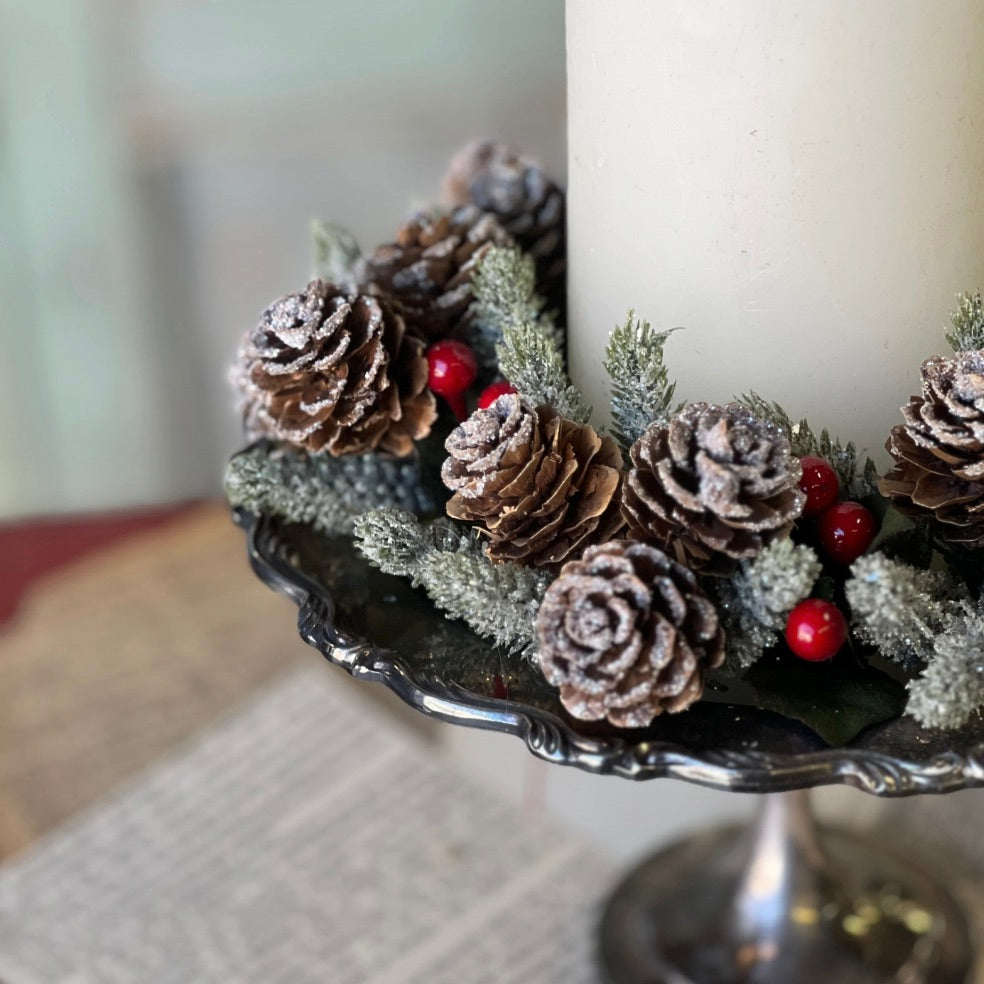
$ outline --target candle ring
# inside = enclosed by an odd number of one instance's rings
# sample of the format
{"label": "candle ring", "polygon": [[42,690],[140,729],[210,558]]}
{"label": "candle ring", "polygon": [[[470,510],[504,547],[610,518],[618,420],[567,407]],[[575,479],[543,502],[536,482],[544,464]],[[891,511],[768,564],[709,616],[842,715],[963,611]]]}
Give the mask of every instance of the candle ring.
{"label": "candle ring", "polygon": [[719,404],[679,390],[672,374],[672,351],[700,330],[657,329],[630,310],[599,352],[573,353],[603,366],[611,396],[604,420],[593,412],[567,372],[564,192],[537,165],[502,143],[480,140],[456,154],[445,182],[446,207],[419,215],[398,230],[393,241],[362,255],[345,229],[318,224],[318,276],[302,290],[276,300],[243,339],[232,375],[251,446],[230,461],[225,488],[233,506],[348,537],[377,568],[418,585],[438,608],[496,644],[498,657],[488,671],[491,699],[508,700],[508,666],[524,662],[537,669],[571,718],[615,729],[647,728],[659,715],[684,713],[701,700],[745,700],[801,721],[831,743],[845,742],[869,725],[906,713],[924,728],[959,728],[984,707],[984,310],[981,294],[961,294],[945,339],[953,352],[923,361],[918,395],[899,394],[902,415],[885,439],[892,465],[883,473],[854,446],[735,381],[733,400]]}

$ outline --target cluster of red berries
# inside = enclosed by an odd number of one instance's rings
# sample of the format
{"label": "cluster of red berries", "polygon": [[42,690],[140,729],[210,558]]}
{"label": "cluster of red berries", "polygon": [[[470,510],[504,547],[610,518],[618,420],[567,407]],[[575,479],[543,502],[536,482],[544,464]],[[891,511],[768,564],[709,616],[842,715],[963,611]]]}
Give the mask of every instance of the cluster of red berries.
{"label": "cluster of red berries", "polygon": [[[474,353],[465,343],[450,339],[446,339],[434,343],[427,349],[428,373],[428,386],[436,394],[445,400],[460,422],[468,416],[466,393],[476,379],[478,368]],[[509,383],[503,380],[486,387],[478,397],[477,406],[484,410],[502,394],[516,392]]]}
{"label": "cluster of red berries", "polygon": [[[835,470],[826,460],[811,455],[800,459],[803,473],[799,488],[807,495],[802,516],[815,520],[820,547],[828,559],[839,565],[849,565],[866,551],[874,540],[878,526],[875,515],[862,504],[854,501],[840,501],[840,486]],[[810,598],[798,604],[788,616],[785,635],[788,646],[800,658],[810,661],[822,661],[830,659],[840,650],[847,638],[848,630],[845,616],[834,603],[820,598]]]}
{"label": "cluster of red berries", "polygon": [[816,518],[820,546],[829,559],[841,565],[849,565],[867,550],[877,533],[877,522],[873,513],[860,503],[852,501],[839,501],[839,483],[836,473],[830,463],[818,457],[806,456],[801,458],[802,472],[800,487],[807,497],[803,512],[803,517]]}

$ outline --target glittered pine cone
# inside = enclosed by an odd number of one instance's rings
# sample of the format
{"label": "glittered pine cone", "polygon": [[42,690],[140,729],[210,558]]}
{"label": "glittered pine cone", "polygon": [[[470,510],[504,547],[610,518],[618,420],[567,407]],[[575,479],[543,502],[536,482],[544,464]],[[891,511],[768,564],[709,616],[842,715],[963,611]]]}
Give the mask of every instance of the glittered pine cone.
{"label": "glittered pine cone", "polygon": [[714,606],[702,592],[693,573],[654,547],[626,539],[588,548],[581,559],[568,562],[547,591],[539,609],[536,625],[540,668],[549,682],[559,688],[562,705],[577,719],[605,720],[622,729],[646,727],[660,713],[683,711],[702,696],[705,669],[719,665],[724,660],[724,636]]}
{"label": "glittered pine cone", "polygon": [[632,537],[671,551],[677,560],[700,573],[731,574],[740,559],[753,557],[773,540],[788,535],[806,500],[798,485],[802,469],[781,429],[736,402],[723,406],[696,403],[688,405],[665,426],[652,424],[630,450],[631,465],[623,492],[622,511]]}
{"label": "glittered pine cone", "polygon": [[958,353],[954,358],[933,357],[922,364],[922,395],[912,397],[902,411],[904,423],[894,427],[886,445],[896,464],[878,483],[881,493],[894,501],[901,511],[917,515],[929,515],[937,521],[944,540],[971,549],[984,549],[984,350]]}
{"label": "glittered pine cone", "polygon": [[465,205],[437,218],[419,215],[399,229],[395,242],[378,247],[366,261],[360,272],[360,279],[373,284],[374,289],[397,298],[422,335],[430,339],[460,334],[469,322],[473,300],[472,277],[485,254],[493,245],[504,246],[512,245],[512,240],[493,216],[472,205]]}
{"label": "glittered pine cone", "polygon": [[453,206],[471,202],[484,211],[493,213],[522,250],[535,260],[538,289],[550,307],[563,312],[565,304],[566,278],[565,198],[563,190],[544,173],[537,164],[520,156],[508,144],[481,139],[467,145],[454,156],[444,183],[446,197]]}
{"label": "glittered pine cone", "polygon": [[427,435],[436,417],[435,398],[427,387],[428,368],[422,341],[408,333],[403,318],[382,299],[344,291],[324,281],[314,280],[304,291],[282,297],[265,311],[258,326],[244,337],[234,378],[240,390],[246,427],[251,437],[271,437],[314,452],[326,451],[336,456],[375,450],[384,451],[403,458],[414,450],[414,441]]}
{"label": "glittered pine cone", "polygon": [[515,393],[499,397],[488,409],[476,411],[449,436],[445,445],[449,455],[442,468],[442,480],[454,493],[447,505],[447,515],[482,527],[489,535],[488,555],[492,560],[553,568],[578,555],[587,545],[610,539],[624,526],[618,508],[622,461],[619,450],[612,438],[599,436],[590,425],[569,422],[547,406],[534,408]]}

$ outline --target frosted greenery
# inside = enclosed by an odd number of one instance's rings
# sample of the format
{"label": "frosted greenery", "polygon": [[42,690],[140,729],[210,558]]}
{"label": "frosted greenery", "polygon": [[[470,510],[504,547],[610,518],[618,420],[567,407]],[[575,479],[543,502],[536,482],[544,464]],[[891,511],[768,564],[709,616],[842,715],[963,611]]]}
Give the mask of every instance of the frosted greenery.
{"label": "frosted greenery", "polygon": [[856,447],[851,441],[843,445],[824,428],[818,436],[805,418],[796,423],[777,402],[767,400],[751,390],[737,399],[758,416],[772,422],[784,432],[789,440],[794,454],[798,456],[811,455],[828,460],[837,473],[845,497],[857,499],[867,497],[876,491],[877,479],[874,462],[869,458],[859,465]]}
{"label": "frosted greenery", "polygon": [[778,644],[789,612],[802,600],[809,596],[823,567],[812,548],[784,539],[772,543],[753,559],[742,562],[737,572],[728,580],[709,582],[715,595],[727,640],[727,668],[732,672],[739,673],[749,668],[766,650]]}
{"label": "frosted greenery", "polygon": [[510,326],[531,325],[554,341],[561,354],[564,344],[563,334],[546,311],[544,299],[536,293],[535,264],[531,258],[516,247],[492,247],[483,258],[473,277],[472,286],[476,299],[466,340],[472,348],[482,369],[491,373],[499,373],[499,357],[497,347],[501,342],[505,328]]}
{"label": "frosted greenery", "polygon": [[460,552],[482,555],[483,545],[477,533],[465,526],[443,517],[431,523],[422,523],[410,512],[393,508],[382,508],[364,513],[354,527],[355,542],[360,551],[384,572],[410,579],[413,586],[419,586],[418,574],[420,558],[432,553],[445,554]]}
{"label": "frosted greenery", "polygon": [[504,328],[529,323],[553,341],[561,352],[564,347],[564,333],[547,310],[545,300],[536,291],[535,260],[516,247],[492,247],[483,258],[473,277],[472,288],[476,298],[475,309],[475,322],[486,335],[493,348],[501,339]]}
{"label": "frosted greenery", "polygon": [[630,310],[624,324],[617,327],[611,333],[606,352],[605,368],[611,381],[612,431],[625,453],[652,423],[665,424],[672,412],[671,408],[676,384],[671,382],[665,365],[663,352],[665,343],[675,329],[655,332],[649,322],[634,317],[634,312]]}
{"label": "frosted greenery", "polygon": [[383,506],[395,506],[421,513],[436,512],[437,503],[422,481],[417,459],[395,460],[372,454],[334,458],[326,454],[313,454],[263,441],[232,458],[227,467],[224,480],[226,495],[231,505],[256,513],[269,513],[290,522],[304,523],[329,534],[351,534],[354,517],[366,510]]}
{"label": "frosted greenery", "polygon": [[963,586],[946,571],[920,570],[875,552],[854,562],[845,588],[856,636],[911,673],[922,666],[922,674],[908,683],[909,697],[906,712],[925,727],[953,728],[962,726],[984,703],[984,620],[979,602],[975,608]]}
{"label": "frosted greenery", "polygon": [[473,279],[473,288],[476,298],[477,322],[494,342],[496,357],[500,371],[518,391],[536,405],[544,404],[552,406],[565,418],[580,423],[588,422],[591,408],[586,407],[580,393],[572,384],[567,373],[558,332],[552,320],[543,313],[543,301],[534,293],[535,277],[533,261],[517,249],[493,247],[484,257]]}
{"label": "frosted greenery", "polygon": [[979,611],[964,617],[954,619],[947,631],[934,639],[932,656],[922,675],[908,683],[909,697],[906,712],[925,727],[950,729],[960,727],[984,706],[984,621]]}
{"label": "frosted greenery", "polygon": [[353,234],[347,229],[339,225],[322,220],[311,220],[311,231],[314,273],[316,277],[339,286],[344,286],[352,283],[358,279],[357,270],[362,256],[362,252]]}
{"label": "frosted greenery", "polygon": [[945,331],[947,340],[955,352],[959,352],[984,349],[984,303],[980,291],[972,295],[964,293],[958,295],[958,307],[951,315],[951,328]]}
{"label": "frosted greenery", "polygon": [[592,411],[584,402],[582,395],[570,382],[560,351],[552,341],[528,323],[505,328],[503,338],[497,347],[500,370],[513,386],[534,405],[550,405],[565,419],[578,423],[588,423]]}
{"label": "frosted greenery", "polygon": [[477,633],[491,639],[499,646],[533,660],[536,652],[535,618],[545,591],[552,579],[548,573],[511,564],[493,565],[485,555],[484,542],[475,531],[446,519],[424,524],[407,511],[387,509],[369,512],[355,520],[355,543],[362,553],[384,572],[409,578],[414,585],[422,587],[434,603],[450,617],[462,619]]}
{"label": "frosted greenery", "polygon": [[846,597],[851,610],[855,634],[885,657],[910,670],[933,659],[935,638],[964,607],[967,592],[945,571],[920,570],[876,552],[858,559],[851,567],[851,577],[845,584]]}

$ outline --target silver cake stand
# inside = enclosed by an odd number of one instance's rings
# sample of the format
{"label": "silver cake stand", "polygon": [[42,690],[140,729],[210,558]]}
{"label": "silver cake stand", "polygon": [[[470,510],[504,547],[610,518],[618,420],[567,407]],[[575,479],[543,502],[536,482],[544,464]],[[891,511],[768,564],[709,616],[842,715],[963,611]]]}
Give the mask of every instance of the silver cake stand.
{"label": "silver cake stand", "polygon": [[635,780],[672,777],[714,788],[767,794],[751,827],[713,830],[677,843],[643,862],[614,889],[602,919],[599,941],[600,964],[609,984],[981,984],[984,980],[984,895],[958,871],[950,869],[937,845],[900,846],[837,829],[819,829],[810,812],[807,789],[840,782],[885,797],[947,792],[984,784],[984,722],[978,720],[957,732],[929,732],[900,716],[868,728],[838,748],[794,720],[713,692],[684,714],[658,718],[648,730],[627,732],[579,723],[565,715],[553,690],[527,664],[512,660],[457,622],[447,620],[407,583],[374,570],[344,538],[325,538],[307,527],[280,523],[271,517],[237,510],[234,516],[247,535],[249,560],[260,579],[298,604],[300,635],[330,661],[360,679],[381,682],[419,711],[450,723],[514,734],[537,756],[554,763]]}

